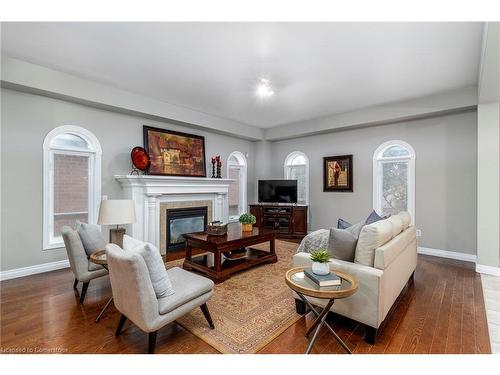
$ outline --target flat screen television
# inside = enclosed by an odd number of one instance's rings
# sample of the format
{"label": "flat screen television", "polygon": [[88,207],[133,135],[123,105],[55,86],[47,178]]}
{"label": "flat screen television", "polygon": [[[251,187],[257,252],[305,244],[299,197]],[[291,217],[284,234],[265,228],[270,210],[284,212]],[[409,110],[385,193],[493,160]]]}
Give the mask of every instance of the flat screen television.
{"label": "flat screen television", "polygon": [[297,203],[297,180],[258,180],[258,199],[260,203]]}

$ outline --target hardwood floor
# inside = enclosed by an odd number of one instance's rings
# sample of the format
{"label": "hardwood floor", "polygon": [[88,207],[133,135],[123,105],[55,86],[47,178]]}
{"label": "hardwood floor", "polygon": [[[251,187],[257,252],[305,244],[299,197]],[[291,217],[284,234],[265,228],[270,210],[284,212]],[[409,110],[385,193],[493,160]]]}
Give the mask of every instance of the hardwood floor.
{"label": "hardwood floor", "polygon": [[[474,272],[473,264],[420,255],[414,281],[407,286],[394,306],[379,333],[376,345],[369,345],[363,340],[364,326],[334,313],[327,319],[354,353],[491,353],[480,276]],[[76,292],[72,289],[73,277],[69,269],[1,282],[1,323],[0,352],[115,353],[146,353],[148,337],[130,322],[126,323],[120,337],[114,336],[120,315],[112,305],[98,324],[93,321],[111,294],[108,277],[91,281],[84,305],[78,304],[80,283]],[[156,353],[218,353],[215,349],[175,323],[159,330]],[[308,341],[304,336],[306,328],[312,321],[312,315],[308,314],[263,348],[259,353],[304,353]],[[327,330],[322,329],[312,353],[343,353],[342,349]]]}

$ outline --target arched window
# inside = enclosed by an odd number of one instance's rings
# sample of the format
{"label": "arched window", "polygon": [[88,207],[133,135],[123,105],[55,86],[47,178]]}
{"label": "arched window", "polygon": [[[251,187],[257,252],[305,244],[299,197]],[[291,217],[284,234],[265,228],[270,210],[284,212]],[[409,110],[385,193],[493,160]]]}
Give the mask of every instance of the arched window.
{"label": "arched window", "polygon": [[43,249],[50,249],[64,246],[61,234],[61,226],[68,225],[74,227],[76,220],[89,223],[96,223],[99,205],[101,198],[101,147],[96,137],[86,129],[75,126],[61,126],[52,130],[45,138],[43,146],[44,157],[43,164],[43,199],[44,206],[43,213]]}
{"label": "arched window", "polygon": [[298,192],[298,204],[308,204],[309,186],[309,161],[307,157],[304,153],[298,151],[294,151],[287,156],[285,160],[284,167],[284,175],[285,179],[292,180],[297,180]]}
{"label": "arched window", "polygon": [[411,145],[403,141],[393,140],[380,145],[375,152],[373,158],[373,207],[379,214],[384,215],[396,214],[401,211],[408,211],[411,215],[413,223],[415,220],[415,153]]}
{"label": "arched window", "polygon": [[229,205],[229,221],[237,221],[240,215],[247,211],[247,162],[245,157],[240,151],[234,151],[229,155],[227,163],[227,174],[228,178],[236,180],[230,184],[228,197]]}

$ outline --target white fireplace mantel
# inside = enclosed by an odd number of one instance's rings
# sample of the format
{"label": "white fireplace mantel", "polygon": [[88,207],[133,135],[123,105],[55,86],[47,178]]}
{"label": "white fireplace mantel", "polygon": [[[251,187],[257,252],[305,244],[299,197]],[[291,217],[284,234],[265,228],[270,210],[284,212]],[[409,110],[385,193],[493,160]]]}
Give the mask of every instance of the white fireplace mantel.
{"label": "white fireplace mantel", "polygon": [[159,248],[160,240],[160,203],[166,202],[208,200],[212,201],[212,220],[228,221],[228,192],[230,183],[235,180],[229,179],[219,179],[192,177],[137,175],[114,175],[115,179],[119,182],[124,191],[124,198],[133,199],[136,205],[136,223],[132,224],[128,233],[135,238],[150,242]]}

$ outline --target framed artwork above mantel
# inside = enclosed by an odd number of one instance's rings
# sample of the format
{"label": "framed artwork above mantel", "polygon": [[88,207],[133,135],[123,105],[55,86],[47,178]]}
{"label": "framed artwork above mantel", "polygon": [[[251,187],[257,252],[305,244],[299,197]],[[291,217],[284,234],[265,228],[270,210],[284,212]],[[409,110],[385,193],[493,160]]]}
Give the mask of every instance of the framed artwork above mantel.
{"label": "framed artwork above mantel", "polygon": [[353,192],[353,155],[341,155],[339,156],[331,156],[323,158],[323,192]]}
{"label": "framed artwork above mantel", "polygon": [[150,156],[151,164],[149,168],[149,174],[155,175],[194,177],[206,177],[205,138],[202,136],[184,133],[155,127],[143,126],[144,147]]}

